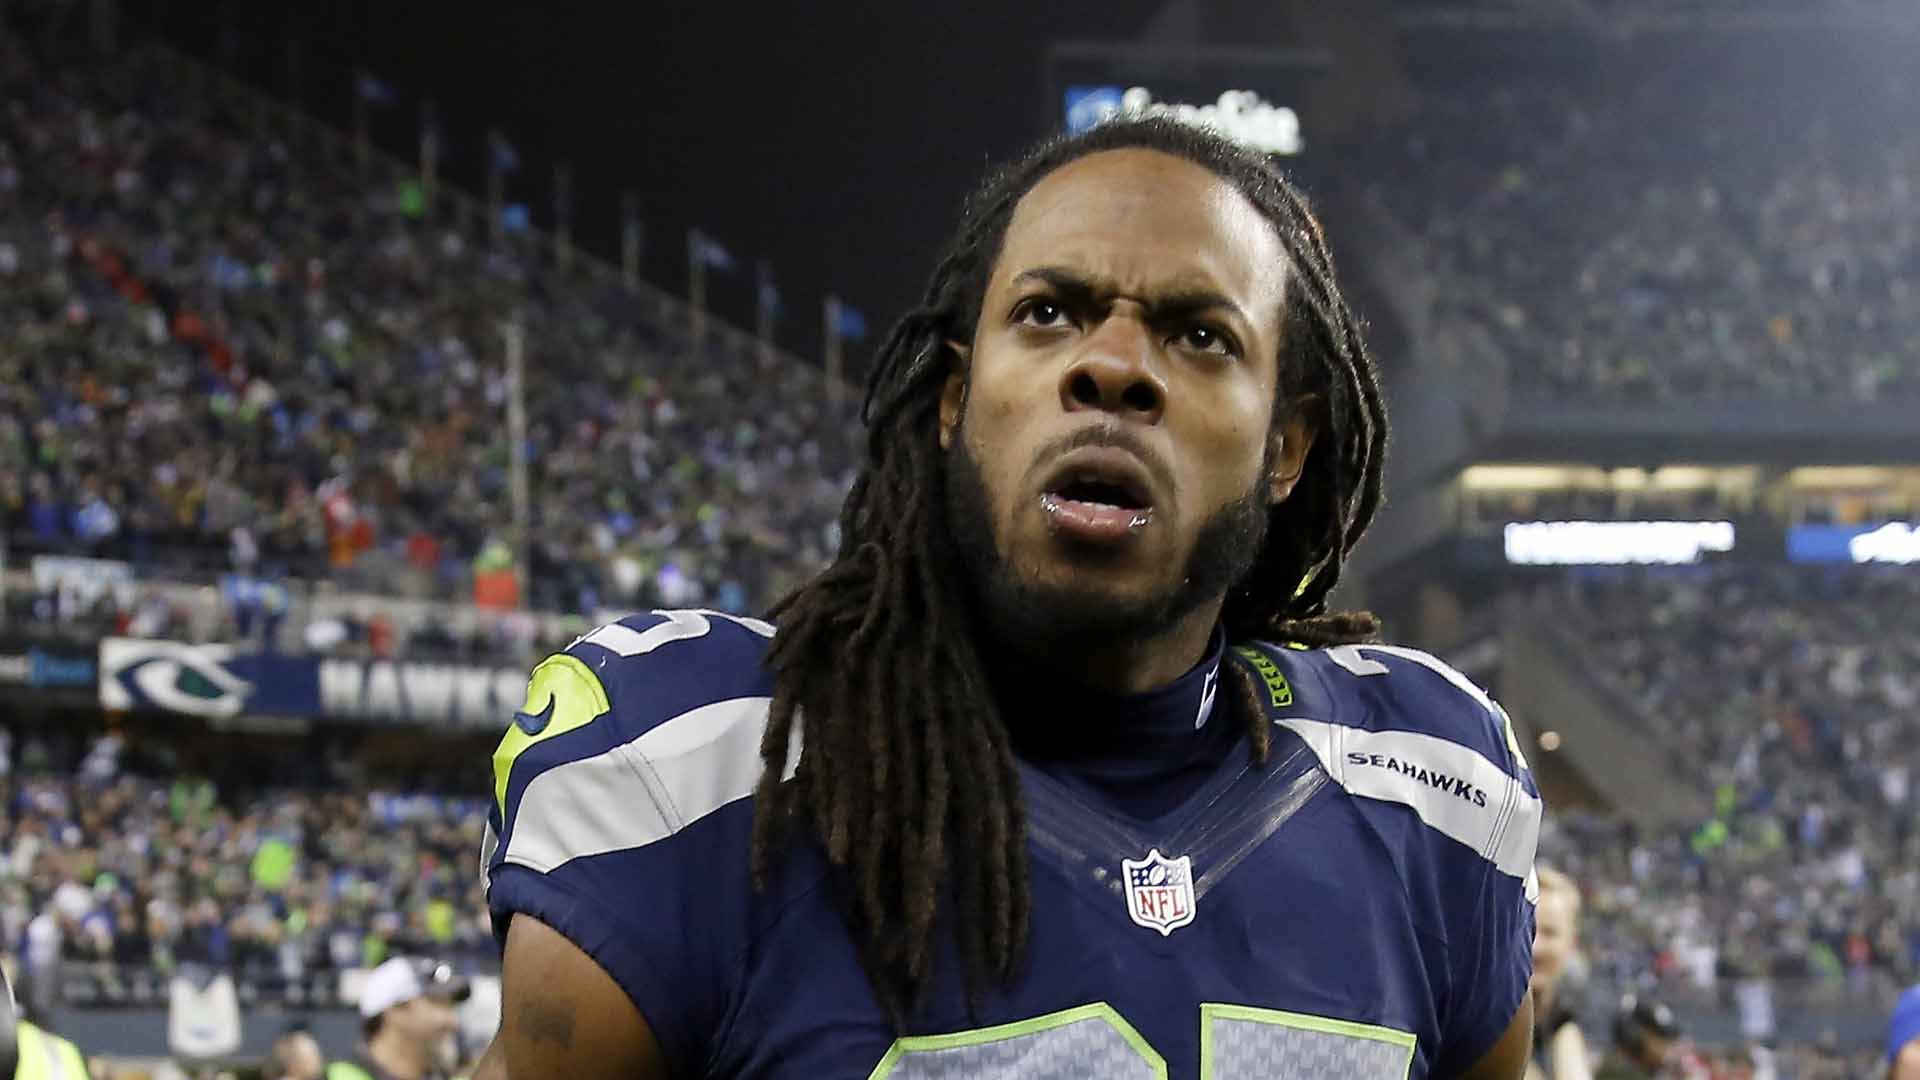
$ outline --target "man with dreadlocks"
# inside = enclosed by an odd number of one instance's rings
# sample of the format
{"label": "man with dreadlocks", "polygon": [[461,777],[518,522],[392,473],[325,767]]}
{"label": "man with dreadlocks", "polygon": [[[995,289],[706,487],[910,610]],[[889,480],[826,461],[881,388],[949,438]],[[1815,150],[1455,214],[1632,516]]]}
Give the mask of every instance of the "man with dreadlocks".
{"label": "man with dreadlocks", "polygon": [[994,1080],[1519,1077],[1528,1054],[1533,852],[1541,805],[1503,712],[1465,678],[1422,652],[1379,645],[1371,615],[1327,613],[1327,596],[1378,504],[1386,422],[1374,367],[1336,283],[1324,236],[1299,195],[1263,156],[1205,130],[1162,119],[1116,122],[1042,145],[976,194],[920,305],[894,329],[868,383],[866,459],[843,508],[838,558],[761,622],[709,612],[657,612],[604,626],[540,665],[498,751],[485,863],[491,911],[505,950],[503,1026],[483,1078],[990,1078]]}

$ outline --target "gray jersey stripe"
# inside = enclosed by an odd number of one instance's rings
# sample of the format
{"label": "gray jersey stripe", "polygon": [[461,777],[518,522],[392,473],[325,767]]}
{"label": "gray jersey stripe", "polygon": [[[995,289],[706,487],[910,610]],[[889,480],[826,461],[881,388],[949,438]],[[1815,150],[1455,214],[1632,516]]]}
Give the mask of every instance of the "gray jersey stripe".
{"label": "gray jersey stripe", "polygon": [[547,873],[572,859],[641,847],[664,839],[687,825],[753,793],[761,774],[760,748],[771,698],[749,697],[709,704],[683,713],[630,741],[594,756],[553,766],[532,779],[521,794],[508,835],[505,862]]}

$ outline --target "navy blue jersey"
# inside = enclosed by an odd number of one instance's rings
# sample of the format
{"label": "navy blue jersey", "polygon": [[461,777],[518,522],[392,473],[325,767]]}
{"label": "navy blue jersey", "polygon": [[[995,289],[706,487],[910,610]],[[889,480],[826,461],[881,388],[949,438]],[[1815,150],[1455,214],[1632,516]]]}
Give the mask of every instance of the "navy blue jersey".
{"label": "navy blue jersey", "polygon": [[[750,882],[749,837],[772,679],[762,663],[772,626],[709,612],[655,612],[602,627],[535,669],[526,703],[494,755],[495,797],[483,858],[496,933],[518,912],[544,920],[594,958],[629,994],[658,1039],[676,1076],[800,1080],[945,1077],[1051,1080],[1073,1077],[1343,1080],[1455,1076],[1490,1050],[1519,1006],[1530,976],[1534,848],[1542,805],[1503,712],[1468,680],[1425,653],[1380,645],[1304,650],[1243,643],[1218,660],[1252,675],[1273,736],[1269,763],[1252,765],[1242,736],[1226,735],[1236,749],[1166,773],[1160,797],[1136,790],[1151,772],[1089,774],[1022,751],[1033,894],[1031,940],[1018,976],[968,1012],[950,941],[908,1034],[896,1036],[873,998],[817,848],[799,844],[764,891]],[[1222,671],[1197,673],[1191,736],[1249,721]]]}

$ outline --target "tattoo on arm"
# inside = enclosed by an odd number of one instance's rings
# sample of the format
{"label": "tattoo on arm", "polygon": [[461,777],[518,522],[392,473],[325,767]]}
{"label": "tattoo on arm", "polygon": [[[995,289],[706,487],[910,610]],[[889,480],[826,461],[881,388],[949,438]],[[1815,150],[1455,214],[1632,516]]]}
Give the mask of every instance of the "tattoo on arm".
{"label": "tattoo on arm", "polygon": [[534,1001],[522,1003],[519,1013],[520,1026],[526,1038],[533,1042],[547,1042],[563,1048],[570,1047],[572,1043],[575,1019],[572,1008],[545,1002]]}

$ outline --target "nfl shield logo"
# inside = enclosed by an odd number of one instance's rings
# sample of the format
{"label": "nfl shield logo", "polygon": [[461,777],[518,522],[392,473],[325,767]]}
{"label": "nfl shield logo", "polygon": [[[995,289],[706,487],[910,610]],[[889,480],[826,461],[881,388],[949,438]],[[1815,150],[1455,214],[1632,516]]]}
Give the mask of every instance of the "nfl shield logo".
{"label": "nfl shield logo", "polygon": [[1195,906],[1190,856],[1169,859],[1153,848],[1143,860],[1123,860],[1122,865],[1130,916],[1136,924],[1159,931],[1163,937],[1193,921]]}

